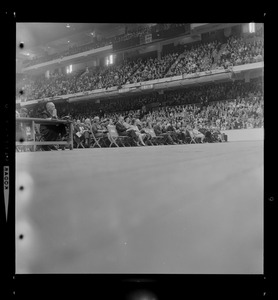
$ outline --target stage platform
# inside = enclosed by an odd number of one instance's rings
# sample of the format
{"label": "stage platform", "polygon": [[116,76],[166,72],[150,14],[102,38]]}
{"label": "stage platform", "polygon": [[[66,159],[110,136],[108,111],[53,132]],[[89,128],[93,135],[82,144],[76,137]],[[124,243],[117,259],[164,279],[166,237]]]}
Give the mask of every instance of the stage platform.
{"label": "stage platform", "polygon": [[16,153],[16,273],[98,273],[207,274],[263,274],[263,141],[241,141],[223,143],[114,148],[79,149],[60,151]]}

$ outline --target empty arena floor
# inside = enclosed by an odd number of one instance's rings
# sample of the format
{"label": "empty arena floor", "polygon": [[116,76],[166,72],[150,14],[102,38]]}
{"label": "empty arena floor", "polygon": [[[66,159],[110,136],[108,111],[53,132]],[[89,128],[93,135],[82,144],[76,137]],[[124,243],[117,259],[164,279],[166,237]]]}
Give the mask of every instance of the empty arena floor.
{"label": "empty arena floor", "polygon": [[166,146],[90,149],[80,149],[50,152],[36,152],[16,153],[16,269],[17,273],[145,273],[222,274],[263,274],[263,141],[244,141],[223,143]]}

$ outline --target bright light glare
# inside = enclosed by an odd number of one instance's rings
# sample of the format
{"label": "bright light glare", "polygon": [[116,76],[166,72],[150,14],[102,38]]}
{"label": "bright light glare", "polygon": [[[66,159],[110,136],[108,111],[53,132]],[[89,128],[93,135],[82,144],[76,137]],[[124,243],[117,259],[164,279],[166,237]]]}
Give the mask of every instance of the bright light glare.
{"label": "bright light glare", "polygon": [[249,31],[250,33],[254,33],[255,31],[255,23],[251,22],[253,23],[249,23]]}

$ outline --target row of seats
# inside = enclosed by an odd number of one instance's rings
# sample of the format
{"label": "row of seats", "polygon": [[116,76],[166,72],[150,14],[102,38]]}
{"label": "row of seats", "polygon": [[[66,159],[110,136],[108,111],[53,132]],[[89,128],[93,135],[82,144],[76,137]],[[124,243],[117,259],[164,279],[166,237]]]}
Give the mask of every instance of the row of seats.
{"label": "row of seats", "polygon": [[109,147],[116,146],[114,147],[139,146],[170,145],[211,142],[221,142],[225,141],[225,137],[220,131],[215,128],[211,129],[192,127],[190,125],[169,123],[166,127],[161,125],[159,122],[153,126],[151,121],[141,122],[140,119],[133,119],[125,118],[124,126],[126,126],[126,131],[133,130],[135,134],[135,136],[124,134],[117,129],[121,117],[115,122],[111,119],[98,123],[98,130],[93,128],[97,125],[93,122],[93,127],[88,119],[87,118],[83,124],[78,119],[74,124],[74,147],[79,148]]}

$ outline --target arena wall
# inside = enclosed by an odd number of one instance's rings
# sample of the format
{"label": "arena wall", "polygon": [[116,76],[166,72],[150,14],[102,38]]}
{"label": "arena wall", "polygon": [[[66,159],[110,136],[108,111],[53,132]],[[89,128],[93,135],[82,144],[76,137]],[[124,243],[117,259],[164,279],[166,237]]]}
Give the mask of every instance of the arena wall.
{"label": "arena wall", "polygon": [[228,135],[228,141],[243,141],[260,140],[264,140],[264,129],[262,128],[256,128],[252,129],[244,129],[230,130],[220,131]]}

